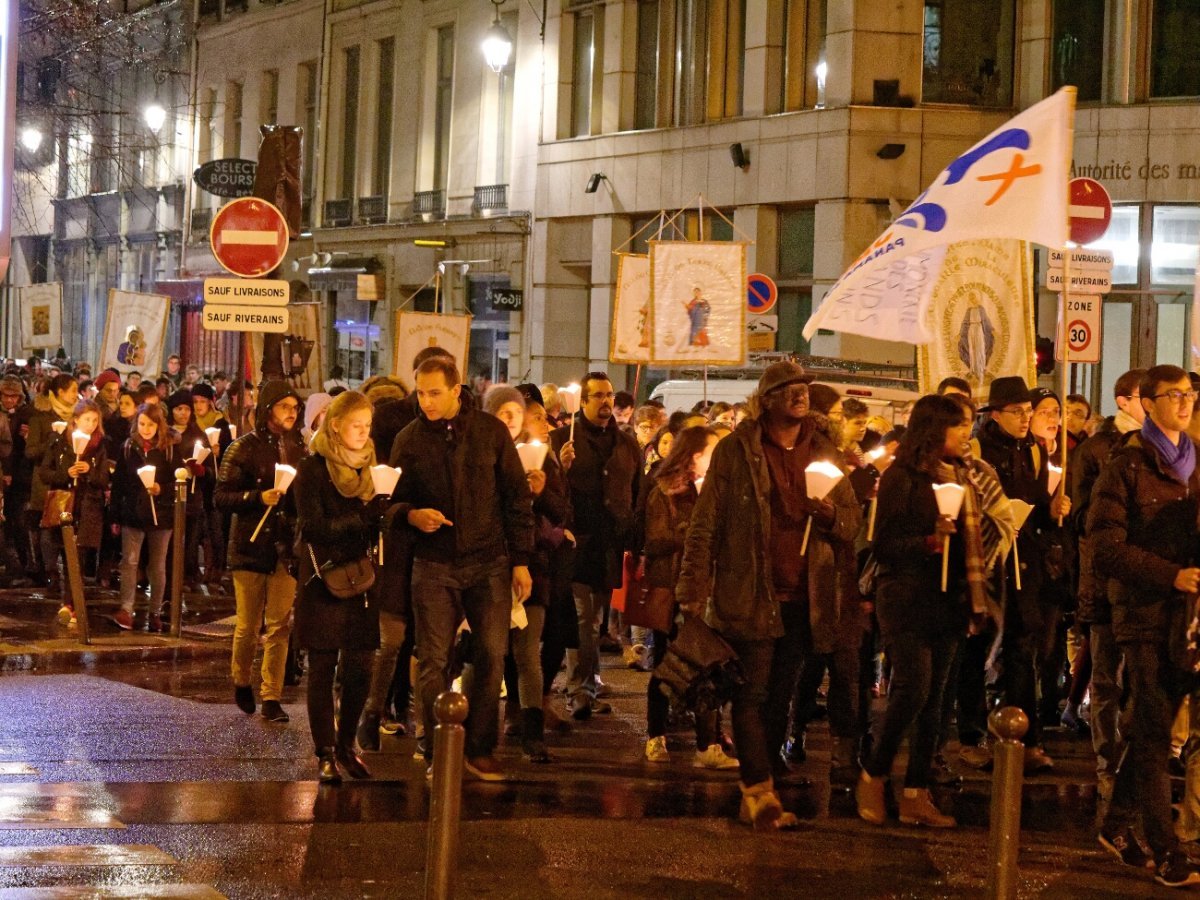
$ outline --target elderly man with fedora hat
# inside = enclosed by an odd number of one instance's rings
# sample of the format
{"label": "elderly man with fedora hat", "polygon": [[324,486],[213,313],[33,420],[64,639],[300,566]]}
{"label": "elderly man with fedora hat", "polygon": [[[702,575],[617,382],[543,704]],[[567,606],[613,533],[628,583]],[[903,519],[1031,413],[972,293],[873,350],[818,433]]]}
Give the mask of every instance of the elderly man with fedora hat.
{"label": "elderly man with fedora hat", "polygon": [[[740,658],[744,680],[733,698],[732,722],[738,751],[743,799],[739,818],[759,829],[794,827],[798,820],[783,810],[771,776],[782,764],[778,754],[786,731],[787,706],[801,659],[837,636],[840,608],[857,604],[837,604],[836,592],[844,586],[837,576],[837,547],[854,540],[862,515],[848,479],[841,479],[826,499],[816,502],[807,496],[805,468],[816,460],[838,461],[838,451],[809,410],[808,377],[798,364],[781,361],[766,368],[753,399],[756,415],[740,424],[732,436],[717,444],[688,532],[676,596],[685,612],[698,614],[729,642]],[[808,522],[813,524],[806,551],[801,551]]]}
{"label": "elderly man with fedora hat", "polygon": [[1026,735],[1025,769],[1030,772],[1052,768],[1054,762],[1042,749],[1037,697],[1038,671],[1048,660],[1056,631],[1059,606],[1049,589],[1046,569],[1053,530],[1059,529],[1058,520],[1070,513],[1070,500],[1066,495],[1052,496],[1049,487],[1049,458],[1030,431],[1034,395],[1020,376],[1006,376],[992,381],[987,402],[982,409],[988,414],[977,434],[980,458],[994,467],[1008,499],[1025,501],[1034,508],[1018,535],[1017,543],[1020,572],[1019,590],[1012,557],[997,576],[1003,580],[1004,614],[1001,654],[1003,669],[1003,687],[1008,703],[1020,707],[1028,717],[1031,725]]}

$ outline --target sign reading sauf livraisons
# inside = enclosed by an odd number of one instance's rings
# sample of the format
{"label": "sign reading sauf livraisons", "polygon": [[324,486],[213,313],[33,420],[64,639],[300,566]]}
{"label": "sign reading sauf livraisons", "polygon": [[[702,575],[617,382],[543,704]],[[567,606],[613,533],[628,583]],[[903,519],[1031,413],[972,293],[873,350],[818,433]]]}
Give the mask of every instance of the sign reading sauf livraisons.
{"label": "sign reading sauf livraisons", "polygon": [[233,198],[247,197],[252,195],[257,165],[256,161],[237,158],[224,158],[210,161],[199,166],[193,173],[193,179],[198,186],[205,191],[220,197]]}

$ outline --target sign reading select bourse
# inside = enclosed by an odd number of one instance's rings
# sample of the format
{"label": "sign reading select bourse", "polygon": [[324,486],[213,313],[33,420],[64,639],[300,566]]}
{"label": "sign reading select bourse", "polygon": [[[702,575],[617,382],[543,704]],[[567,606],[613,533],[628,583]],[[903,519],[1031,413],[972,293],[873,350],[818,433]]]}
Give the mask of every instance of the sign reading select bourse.
{"label": "sign reading select bourse", "polygon": [[193,173],[193,180],[201,189],[216,196],[231,198],[236,198],[252,196],[257,166],[257,161],[237,158],[224,158],[210,161],[199,166]]}

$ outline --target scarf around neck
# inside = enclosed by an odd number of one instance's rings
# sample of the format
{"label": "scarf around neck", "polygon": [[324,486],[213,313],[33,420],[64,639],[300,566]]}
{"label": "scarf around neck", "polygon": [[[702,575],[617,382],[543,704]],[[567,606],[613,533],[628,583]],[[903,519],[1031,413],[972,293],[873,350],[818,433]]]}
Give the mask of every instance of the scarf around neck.
{"label": "scarf around neck", "polygon": [[64,403],[57,398],[53,391],[49,391],[47,395],[52,409],[60,421],[72,421],[74,414],[74,406]]}
{"label": "scarf around neck", "polygon": [[1196,467],[1195,445],[1185,431],[1180,434],[1178,444],[1173,444],[1164,432],[1147,416],[1141,428],[1141,436],[1156,452],[1165,471],[1182,484],[1187,484]]}
{"label": "scarf around neck", "polygon": [[1138,431],[1141,429],[1141,425],[1131,414],[1124,410],[1118,410],[1114,417],[1114,425],[1121,434]]}
{"label": "scarf around neck", "polygon": [[341,495],[348,498],[356,497],[365,502],[370,500],[376,495],[370,469],[376,462],[374,443],[369,440],[361,450],[351,451],[324,423],[313,439],[311,449],[323,458],[333,484]]}

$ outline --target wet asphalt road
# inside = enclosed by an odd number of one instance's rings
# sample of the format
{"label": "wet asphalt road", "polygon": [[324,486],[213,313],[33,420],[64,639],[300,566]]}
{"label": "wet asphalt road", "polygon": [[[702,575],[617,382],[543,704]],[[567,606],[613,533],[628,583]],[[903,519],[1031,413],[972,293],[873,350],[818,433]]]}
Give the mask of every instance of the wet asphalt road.
{"label": "wet asphalt road", "polygon": [[[293,721],[284,727],[246,716],[233,706],[223,658],[101,667],[88,674],[0,676],[0,897],[413,897],[422,893],[428,799],[422,764],[412,759],[413,738],[384,738],[384,752],[366,756],[376,778],[335,788],[317,786],[301,688],[289,688],[284,701]],[[500,748],[513,780],[502,784],[465,783],[459,896],[509,898],[982,897],[985,878],[989,781],[972,772],[962,790],[938,795],[963,825],[957,831],[930,833],[894,824],[877,829],[857,820],[849,796],[831,793],[825,779],[829,743],[823,724],[810,737],[810,758],[801,771],[814,785],[784,785],[784,799],[804,819],[799,832],[758,836],[732,821],[738,806],[736,775],[693,770],[686,730],[671,735],[672,763],[654,766],[641,761],[646,675],[619,668],[615,656],[604,657],[615,712],[550,739],[558,761],[552,766],[529,766],[512,744]],[[1122,868],[1098,851],[1093,828],[1097,802],[1088,744],[1059,734],[1050,740],[1059,769],[1026,785],[1022,864],[1022,896],[1115,898],[1159,895],[1146,874]]]}

